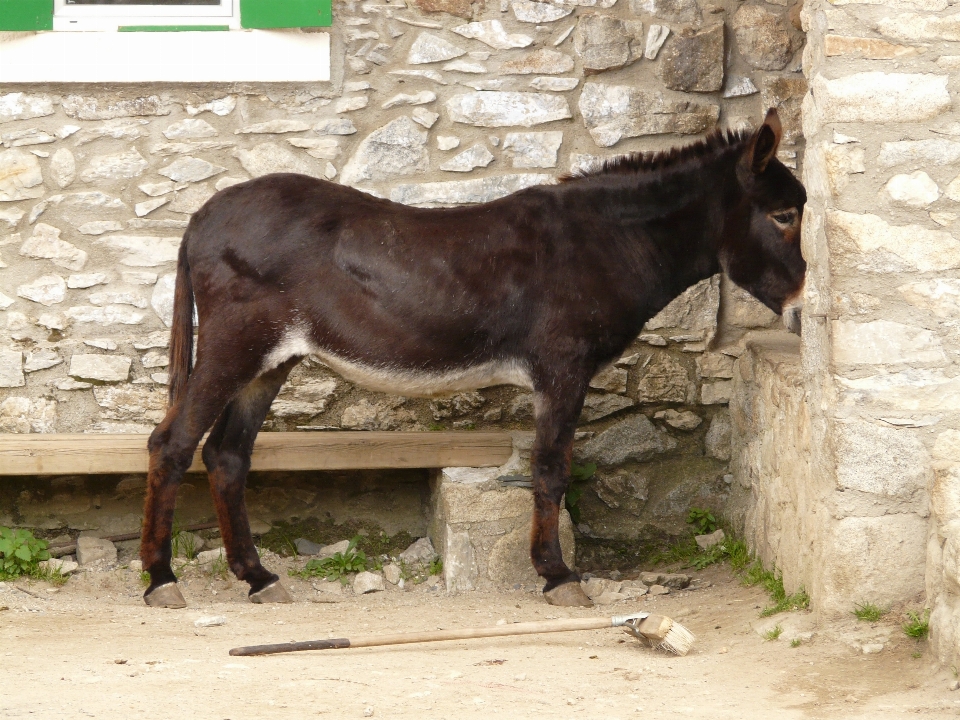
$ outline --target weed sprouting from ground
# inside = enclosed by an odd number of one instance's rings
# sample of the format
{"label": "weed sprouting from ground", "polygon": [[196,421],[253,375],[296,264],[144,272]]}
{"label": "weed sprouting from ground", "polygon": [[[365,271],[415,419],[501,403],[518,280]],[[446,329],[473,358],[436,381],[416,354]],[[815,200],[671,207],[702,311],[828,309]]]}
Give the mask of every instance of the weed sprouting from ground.
{"label": "weed sprouting from ground", "polygon": [[229,568],[225,555],[223,553],[211,563],[209,571],[211,576],[220,578],[220,579],[224,580],[228,579],[228,572]]}
{"label": "weed sprouting from ground", "polygon": [[791,648],[795,648],[799,647],[802,643],[801,639],[799,638],[793,638],[795,639],[791,640],[790,646]]}
{"label": "weed sprouting from ground", "polygon": [[779,623],[772,628],[763,634],[763,638],[768,641],[773,641],[778,639],[783,632],[783,628]]}
{"label": "weed sprouting from ground", "polygon": [[343,580],[347,574],[362,572],[367,569],[367,558],[364,552],[356,549],[359,538],[354,536],[345,551],[339,552],[328,558],[310,560],[302,570],[298,571],[291,570],[290,574],[301,578],[320,577],[331,581]]}
{"label": "weed sprouting from ground", "polygon": [[145,571],[140,571],[140,581],[142,586],[147,587],[150,585],[151,579],[149,572]]}
{"label": "weed sprouting from ground", "polygon": [[909,637],[919,640],[926,638],[929,633],[929,625],[930,611],[926,609],[923,613],[907,612],[907,621],[903,623],[902,628],[905,634]]}
{"label": "weed sprouting from ground", "polygon": [[692,525],[696,535],[710,534],[716,531],[719,526],[717,519],[709,509],[691,508],[688,514],[687,523]]}
{"label": "weed sprouting from ground", "polygon": [[29,530],[0,527],[0,580],[9,580],[25,575],[31,576],[40,579],[46,579],[47,572],[40,569],[39,563],[50,558],[47,541],[35,538]]}
{"label": "weed sprouting from ground", "polygon": [[750,586],[760,585],[768,592],[774,604],[761,611],[760,616],[765,617],[789,610],[809,609],[810,598],[802,587],[795,593],[787,595],[784,587],[781,573],[764,569],[760,560],[755,560],[753,564],[747,568],[743,578],[744,584]]}
{"label": "weed sprouting from ground", "polygon": [[883,609],[872,603],[866,602],[855,604],[853,613],[859,620],[871,622],[877,622],[887,613]]}
{"label": "weed sprouting from ground", "polygon": [[437,557],[429,563],[428,570],[429,575],[434,576],[434,575],[438,576],[443,573],[443,563],[442,558]]}

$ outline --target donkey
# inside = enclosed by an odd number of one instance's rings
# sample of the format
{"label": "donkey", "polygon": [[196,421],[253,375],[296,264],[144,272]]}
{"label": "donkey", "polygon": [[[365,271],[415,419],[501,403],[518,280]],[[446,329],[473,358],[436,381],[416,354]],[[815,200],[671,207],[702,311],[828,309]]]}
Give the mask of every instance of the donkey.
{"label": "donkey", "polygon": [[[590,606],[577,575],[562,559],[558,533],[560,502],[568,484],[574,433],[591,377],[622,354],[651,318],[688,287],[721,271],[778,314],[801,295],[806,265],[800,251],[800,227],[806,195],[803,186],[775,156],[782,132],[776,111],[772,109],[755,133],[716,133],[688,147],[610,160],[601,169],[567,177],[557,185],[531,187],[495,201],[468,207],[425,209],[403,206],[343,186],[296,174],[270,174],[220,191],[192,217],[179,250],[171,340],[170,407],[149,440],[150,463],[140,556],[151,580],[143,598],[150,606],[185,607],[171,567],[171,529],[177,488],[204,433],[213,426],[202,451],[231,571],[249,584],[252,602],[290,602],[277,575],[262,567],[251,535],[243,491],[255,439],[274,399],[294,365],[313,354],[352,383],[406,396],[431,396],[503,384],[519,385],[534,392],[536,437],[531,457],[535,501],[530,558],[545,582],[544,597],[551,605]],[[192,365],[194,302],[199,320],[196,365]]]}

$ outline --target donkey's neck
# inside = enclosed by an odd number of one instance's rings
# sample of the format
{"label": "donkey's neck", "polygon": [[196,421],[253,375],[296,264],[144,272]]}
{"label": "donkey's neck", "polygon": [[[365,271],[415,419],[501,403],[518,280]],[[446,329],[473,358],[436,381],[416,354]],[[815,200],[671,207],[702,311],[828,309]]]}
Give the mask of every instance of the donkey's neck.
{"label": "donkey's neck", "polygon": [[736,171],[736,148],[724,148],[707,155],[655,170],[596,176],[584,179],[585,200],[600,211],[600,216],[616,220],[625,233],[620,242],[624,243],[625,271],[634,275],[633,281],[638,283],[638,311],[644,322],[692,285],[721,271],[718,250],[726,219],[740,201]]}

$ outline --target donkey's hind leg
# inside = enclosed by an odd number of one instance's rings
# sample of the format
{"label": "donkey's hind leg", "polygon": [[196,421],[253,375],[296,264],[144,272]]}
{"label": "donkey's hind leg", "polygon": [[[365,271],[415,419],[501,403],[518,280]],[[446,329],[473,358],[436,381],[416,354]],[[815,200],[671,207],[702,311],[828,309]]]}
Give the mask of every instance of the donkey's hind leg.
{"label": "donkey's hind leg", "polygon": [[547,581],[543,591],[544,597],[549,604],[565,606],[589,606],[593,604],[581,588],[579,575],[568,567],[563,560],[559,537],[560,502],[569,484],[573,441],[577,420],[583,404],[585,393],[585,388],[581,390],[551,388],[551,392],[537,392],[536,436],[531,459],[534,488],[534,511],[531,544],[531,557],[537,573]]}
{"label": "donkey's hind leg", "polygon": [[143,567],[150,575],[151,582],[144,595],[145,604],[156,607],[182,608],[186,604],[176,584],[177,579],[171,568],[172,551],[171,534],[177,491],[184,475],[192,463],[194,453],[204,433],[212,424],[241,381],[236,377],[224,377],[220,371],[210,371],[210,365],[197,367],[190,379],[182,399],[170,408],[164,418],[151,435],[148,444],[150,458],[141,546],[141,556]]}
{"label": "donkey's hind leg", "polygon": [[250,584],[249,598],[253,602],[293,602],[277,576],[263,567],[252,538],[244,498],[245,484],[255,439],[272,403],[291,370],[302,358],[295,357],[258,377],[241,390],[230,402],[218,420],[203,448],[203,459],[208,471],[211,491],[230,568],[238,578]]}

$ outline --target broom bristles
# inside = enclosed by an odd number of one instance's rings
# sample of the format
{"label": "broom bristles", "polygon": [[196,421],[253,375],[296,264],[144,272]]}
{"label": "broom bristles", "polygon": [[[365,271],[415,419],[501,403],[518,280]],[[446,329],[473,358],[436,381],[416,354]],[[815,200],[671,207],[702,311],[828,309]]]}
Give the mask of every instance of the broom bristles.
{"label": "broom bristles", "polygon": [[690,650],[695,640],[695,636],[686,628],[674,620],[672,624],[662,641],[655,647],[679,656],[685,656]]}

